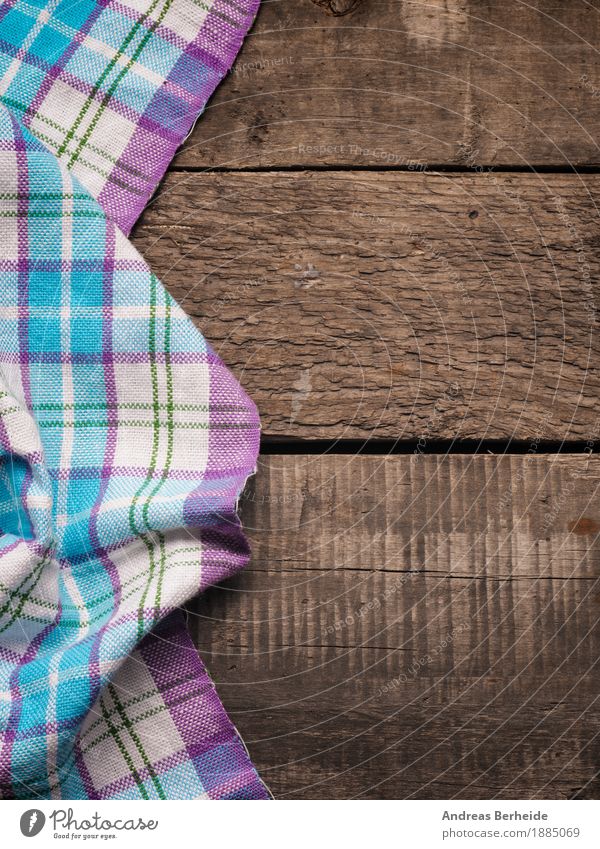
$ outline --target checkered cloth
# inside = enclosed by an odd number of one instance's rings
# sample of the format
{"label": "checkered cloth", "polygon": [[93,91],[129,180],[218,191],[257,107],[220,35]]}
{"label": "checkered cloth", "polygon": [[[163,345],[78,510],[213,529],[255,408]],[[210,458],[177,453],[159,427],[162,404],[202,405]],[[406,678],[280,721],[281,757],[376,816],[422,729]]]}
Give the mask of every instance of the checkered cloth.
{"label": "checkered cloth", "polygon": [[175,152],[222,77],[229,70],[257,10],[258,0],[29,0],[0,1],[0,99],[36,137],[55,153],[100,203],[105,211],[127,234],[159,182]]}
{"label": "checkered cloth", "polygon": [[255,0],[99,0],[29,1],[0,3],[0,258],[0,794],[5,798],[125,799],[142,798],[264,798],[268,795],[223,707],[186,631],[180,608],[192,595],[244,566],[249,552],[236,515],[237,498],[256,461],[260,427],[254,405],[124,236],[151,193],[172,154],[231,62],[255,11]]}

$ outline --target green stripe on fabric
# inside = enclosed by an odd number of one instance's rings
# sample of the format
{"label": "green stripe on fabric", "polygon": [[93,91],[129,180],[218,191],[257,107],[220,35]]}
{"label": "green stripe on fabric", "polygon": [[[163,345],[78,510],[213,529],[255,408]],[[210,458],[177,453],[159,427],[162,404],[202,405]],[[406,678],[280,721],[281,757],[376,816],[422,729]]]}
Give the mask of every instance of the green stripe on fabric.
{"label": "green stripe on fabric", "polygon": [[[79,156],[79,163],[107,180],[111,180],[111,171],[100,167],[81,156]],[[57,145],[55,139],[43,132],[36,126],[32,126],[32,130],[34,131],[37,138],[47,144],[50,149],[54,151]],[[17,108],[24,113],[27,108],[25,106],[5,97],[1,97],[0,101],[13,108]],[[50,121],[39,112],[35,119],[43,121],[56,127],[63,134],[68,132],[67,128],[58,125]],[[88,141],[87,147],[91,151],[103,156],[102,150],[96,148]],[[112,166],[116,165],[118,160],[113,157]],[[132,187],[128,186],[124,186],[128,191],[132,191]],[[147,180],[144,176],[136,174],[141,179]],[[105,154],[104,158],[110,159]]]}
{"label": "green stripe on fabric", "polygon": [[[49,421],[40,420],[39,427],[72,427],[76,429],[83,428],[89,428],[104,427],[107,420],[83,421],[75,420],[71,422],[55,420]],[[124,420],[119,420],[119,426],[128,427],[146,427],[151,428],[160,427],[168,427],[168,423],[164,423],[160,421]],[[175,422],[172,427],[183,429],[208,429],[209,423],[183,422]]]}
{"label": "green stripe on fabric", "polygon": [[[80,155],[78,160],[80,164],[111,182],[116,183],[130,192],[141,194],[131,185],[115,179],[112,169],[118,164],[119,170],[148,183],[147,175],[132,166],[119,161],[118,157],[112,156],[105,150],[94,144],[88,139],[86,143],[86,149],[110,163],[111,168],[103,168]],[[56,130],[63,136],[68,132],[68,128],[52,120],[38,111],[32,124],[32,129],[38,139],[46,143],[51,150],[55,150],[57,146],[55,139],[43,132],[36,122],[41,122]],[[28,106],[5,96],[1,96],[0,101],[15,110],[25,114],[28,110]],[[81,140],[81,136],[74,132],[73,139],[76,146]],[[71,155],[68,146],[64,153]]]}
{"label": "green stripe on fabric", "polygon": [[121,739],[117,729],[113,724],[104,704],[103,699],[100,702],[100,708],[108,729],[124,759],[138,787],[143,798],[149,801],[149,796],[145,788],[144,783],[135,766],[126,748]]}
{"label": "green stripe on fabric", "polygon": [[[135,519],[135,508],[144,490],[149,484],[155,472],[160,438],[159,399],[158,376],[156,358],[156,307],[158,283],[156,276],[151,274],[150,309],[150,316],[148,346],[150,365],[154,418],[151,424],[153,428],[153,440],[152,449],[148,471],[145,481],[141,484],[131,504],[129,514],[129,521],[131,529],[134,534],[139,533]],[[149,559],[149,566],[148,579],[140,600],[138,616],[138,639],[142,638],[144,631],[144,608],[149,586],[153,576],[155,567],[153,543],[142,533],[141,538],[147,548]]]}
{"label": "green stripe on fabric", "polygon": [[47,200],[91,200],[88,194],[67,193],[57,192],[0,192],[0,200],[13,200],[24,199]]}
{"label": "green stripe on fabric", "polygon": [[[146,410],[154,408],[151,403],[137,402],[125,402],[113,403],[109,402],[105,404],[96,402],[77,402],[64,404],[45,402],[32,405],[32,409],[49,411],[60,410],[76,410],[135,409]],[[178,411],[189,411],[208,412],[212,407],[208,404],[172,404],[172,409]],[[161,403],[157,406],[162,410],[167,410],[167,403]],[[246,409],[242,407],[238,409]]]}
{"label": "green stripe on fabric", "polygon": [[[167,447],[164,467],[162,473],[162,479],[157,482],[154,489],[147,496],[142,515],[146,526],[150,529],[148,518],[148,512],[151,501],[159,492],[170,472],[173,455],[174,430],[173,423],[173,379],[170,354],[171,336],[171,304],[169,295],[165,292],[165,317],[164,330],[165,334],[164,343],[166,385],[167,393]],[[160,599],[166,559],[165,540],[163,533],[158,533],[160,552],[159,571],[154,606],[155,610],[160,607]],[[148,591],[150,587],[150,580],[149,578]]]}
{"label": "green stripe on fabric", "polygon": [[[144,721],[169,710],[163,699],[165,695],[155,687],[131,699],[122,701],[122,708],[127,711],[136,704],[150,698],[159,697],[161,703],[143,712],[133,720],[134,724]],[[107,730],[98,735],[85,748],[82,744],[90,735],[94,729],[106,722],[102,715],[90,725],[80,737],[80,752],[84,755],[103,742],[113,737],[113,733]],[[59,772],[63,774],[70,770],[75,760],[75,751],[71,752],[63,764]],[[198,697],[198,691],[193,691],[178,699],[177,704],[183,704]],[[195,675],[185,677],[175,682],[175,686],[193,679]],[[60,789],[60,780],[49,785],[51,791]],[[106,715],[113,719],[117,710],[109,710],[105,705]],[[114,732],[121,731],[121,726],[114,722]],[[180,752],[186,748],[182,745]]]}
{"label": "green stripe on fabric", "polygon": [[27,210],[25,211],[0,211],[0,218],[38,218],[63,219],[64,217],[79,218],[100,218],[105,219],[105,215],[101,212],[79,210],[75,212],[67,212],[63,211],[57,212],[37,211]]}
{"label": "green stripe on fabric", "polygon": [[[84,604],[79,604],[63,601],[61,605],[63,611],[79,611],[95,607],[113,598],[112,589],[103,595],[90,600]],[[59,609],[58,603],[52,603],[30,594],[28,598],[29,603],[38,607],[45,608],[52,612]],[[172,550],[169,554],[169,560],[186,552],[196,552],[196,547],[190,546]],[[0,591],[4,593],[12,592],[15,598],[22,598],[24,594],[17,588],[13,590],[0,581]],[[145,573],[141,572],[131,577],[121,585],[123,589],[127,588],[132,584],[144,578]],[[79,626],[80,621],[78,617],[72,620],[65,619],[65,624]],[[124,601],[136,592],[137,587],[122,596]],[[31,621],[42,622],[47,620],[30,615]],[[98,620],[102,615],[98,615],[90,620],[90,624]],[[188,565],[188,561],[180,561],[180,565]],[[194,564],[196,560],[190,560],[189,565]]]}
{"label": "green stripe on fabric", "polygon": [[0,628],[0,633],[2,633],[10,627],[21,614],[24,606],[41,578],[42,572],[47,562],[47,558],[42,558],[32,572],[27,574],[16,589],[10,592],[5,604],[0,609],[0,617],[6,613],[17,593],[21,591],[24,585],[31,580],[33,581],[32,585],[24,592],[19,597],[19,602],[15,610],[13,610],[6,624]]}
{"label": "green stripe on fabric", "polygon": [[[69,167],[73,166],[79,157],[81,151],[90,137],[120,81],[131,68],[154,32],[164,18],[173,1],[167,0],[156,21],[152,21],[146,32],[132,56],[116,78],[104,97],[86,132],[68,162]],[[136,22],[123,41],[117,53],[107,65],[100,77],[57,153],[60,156],[73,136],[73,132],[78,128],[94,100],[94,96],[104,81],[117,64],[127,47],[141,28],[150,17],[158,5],[158,0],[153,0],[152,5]]]}
{"label": "green stripe on fabric", "polygon": [[115,688],[113,684],[108,684],[108,690],[121,719],[136,747],[146,767],[160,799],[166,800],[165,793],[150,760],[147,755],[139,737],[134,730],[133,724],[127,715],[122,706]]}
{"label": "green stripe on fabric", "polygon": [[[112,735],[108,730],[98,736],[86,746],[80,745],[81,754],[86,754],[111,737]],[[163,702],[163,704],[151,709],[150,709],[136,717],[136,722],[144,721],[160,714],[168,710],[167,706]],[[158,690],[152,690],[149,695],[154,695],[158,694]],[[129,709],[129,705],[125,704],[123,709]]]}
{"label": "green stripe on fabric", "polygon": [[[153,687],[128,699],[122,699],[122,706],[126,710],[135,706],[156,695],[157,691],[156,687]],[[80,737],[81,744],[85,741],[93,734],[95,730],[100,728],[104,721],[102,717],[97,717],[82,733]],[[169,689],[173,689],[196,679],[195,673],[191,673],[180,677],[169,683]],[[89,749],[94,745],[98,738],[94,738],[89,745]],[[199,695],[195,691],[189,694],[190,697]],[[88,750],[81,748],[84,752]],[[164,696],[163,691],[160,696]]]}

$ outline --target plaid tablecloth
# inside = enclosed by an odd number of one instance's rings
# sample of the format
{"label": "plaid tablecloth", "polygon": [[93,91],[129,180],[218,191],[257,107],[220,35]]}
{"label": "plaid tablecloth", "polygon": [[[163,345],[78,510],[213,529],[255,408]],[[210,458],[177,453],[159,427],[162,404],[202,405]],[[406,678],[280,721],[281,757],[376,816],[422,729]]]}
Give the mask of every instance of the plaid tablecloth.
{"label": "plaid tablecloth", "polygon": [[0,794],[5,798],[266,798],[268,794],[225,711],[186,631],[181,606],[194,594],[244,566],[249,551],[236,515],[237,498],[256,461],[260,426],[254,405],[124,236],[138,216],[174,152],[231,63],[256,12],[257,0],[34,0],[0,3],[0,300]]}

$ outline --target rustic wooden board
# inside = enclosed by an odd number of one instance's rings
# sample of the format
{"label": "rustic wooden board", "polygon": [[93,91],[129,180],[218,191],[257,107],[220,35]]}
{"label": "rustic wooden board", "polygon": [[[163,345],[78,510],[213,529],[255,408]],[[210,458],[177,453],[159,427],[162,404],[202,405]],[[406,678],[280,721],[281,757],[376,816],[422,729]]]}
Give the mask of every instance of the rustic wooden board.
{"label": "rustic wooden board", "polygon": [[252,570],[361,570],[390,571],[395,579],[399,573],[421,573],[467,578],[600,578],[597,535],[600,530],[600,458],[584,455],[541,455],[534,441],[525,455],[444,455],[348,456],[331,454],[294,456],[278,455],[260,457],[257,477],[251,479],[242,499],[242,517],[253,546]]}
{"label": "rustic wooden board", "polygon": [[261,773],[277,796],[320,798],[376,797],[461,798],[557,798],[597,796],[600,722],[597,666],[600,646],[598,557],[600,460],[582,455],[535,456],[417,457],[263,456],[255,486],[245,495],[243,513],[255,541],[252,565],[246,573],[207,593],[189,617],[193,633],[227,707],[248,744]]}
{"label": "rustic wooden board", "polygon": [[[453,674],[435,677],[422,670],[414,679],[399,659],[387,673],[384,663],[387,652],[350,649],[287,648],[266,655],[225,661],[209,656],[218,689],[228,711],[246,741],[257,768],[277,798],[484,798],[598,798],[600,791],[598,778],[599,740],[597,668],[571,674],[563,665],[550,677],[539,678],[527,670],[512,678],[492,674],[471,678]],[[237,672],[243,682],[230,683]]]}
{"label": "rustic wooden board", "polygon": [[599,163],[600,113],[600,68],[597,61],[600,27],[599,11],[584,0],[496,3],[480,0],[266,0],[235,65],[175,162],[182,167],[389,165],[405,167],[419,163],[500,166],[594,164]]}
{"label": "rustic wooden board", "polygon": [[305,438],[454,438],[589,439],[598,433],[598,335],[593,332],[600,267],[598,233],[599,177],[593,175],[345,173],[171,174],[143,218],[133,239],[177,299],[192,316],[259,405],[265,436]]}
{"label": "rustic wooden board", "polygon": [[[598,336],[594,326],[597,299],[599,175],[504,173],[495,169],[596,167],[600,162],[600,13],[585,0],[495,3],[484,0],[267,0],[234,68],[195,128],[134,235],[136,244],[258,403],[266,439],[419,439],[416,454],[403,456],[281,455],[263,457],[242,501],[244,522],[253,540],[253,560],[246,573],[208,592],[189,615],[192,631],[226,705],[275,795],[294,798],[600,798],[599,613],[600,460],[586,455],[541,455],[543,440],[582,440],[591,452],[600,433]],[[425,455],[437,439],[527,439],[528,455]]]}
{"label": "rustic wooden board", "polygon": [[[415,587],[425,580],[408,579],[402,601],[389,601],[375,581],[364,581],[374,589],[348,597],[347,603],[333,603],[298,572],[295,583],[305,585],[292,595],[299,607],[279,605],[292,594],[280,593],[274,573],[262,573],[262,609],[255,596],[243,606],[249,621],[238,624],[238,645],[229,645],[213,619],[223,613],[235,619],[238,605],[209,605],[198,625],[200,633],[211,633],[209,650],[198,640],[222,696],[262,773],[277,795],[347,798],[356,794],[397,797],[490,797],[568,796],[593,776],[599,723],[597,637],[592,641],[587,627],[594,606],[589,597],[599,586],[590,582],[569,582],[551,587],[531,581],[502,589],[475,581],[465,587]],[[403,634],[399,642],[388,632],[388,645],[376,647],[373,635],[387,625],[360,611],[377,599],[381,603],[384,621],[386,608],[400,608]],[[324,604],[331,614],[318,617],[313,628],[310,604]],[[344,632],[336,632],[337,648],[328,628],[350,621]],[[316,633],[322,644],[301,644],[308,632]],[[247,598],[248,586],[242,584],[236,598]],[[296,630],[297,644],[287,641],[289,631]],[[534,600],[539,591],[539,609],[522,598]],[[396,596],[394,583],[383,590]],[[275,582],[272,601],[265,601]],[[341,595],[349,585],[339,581]]]}

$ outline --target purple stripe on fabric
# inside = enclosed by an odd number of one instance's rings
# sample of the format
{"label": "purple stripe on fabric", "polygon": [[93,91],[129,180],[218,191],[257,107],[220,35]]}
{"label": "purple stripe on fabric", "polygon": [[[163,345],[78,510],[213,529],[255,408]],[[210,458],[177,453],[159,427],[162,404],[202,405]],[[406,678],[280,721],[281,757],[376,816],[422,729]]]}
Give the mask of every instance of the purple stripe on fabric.
{"label": "purple stripe on fabric", "polygon": [[[147,187],[135,186],[142,193],[135,195],[110,180],[103,188],[98,198],[100,203],[127,235],[150,198],[156,186],[163,176],[177,149],[189,132],[200,111],[232,64],[259,8],[260,0],[238,0],[237,4],[243,17],[235,28],[217,15],[209,13],[196,39],[186,50],[185,59],[180,59],[180,63],[188,62],[190,58],[195,60],[201,73],[207,77],[196,88],[196,97],[187,113],[180,119],[175,133],[169,138],[163,138],[164,127],[153,129],[152,113],[156,106],[156,96],[147,110],[126,149],[111,173],[115,175],[123,165],[127,167],[139,162],[142,156],[147,157],[151,148],[157,157],[153,165]],[[233,13],[231,7],[217,1],[215,8],[230,17]],[[152,140],[150,144],[143,130],[152,130]],[[175,65],[174,78],[178,82],[181,72]],[[208,74],[207,69],[212,69],[214,73]]]}
{"label": "purple stripe on fabric", "polygon": [[96,793],[92,776],[86,765],[85,760],[81,751],[80,746],[76,744],[74,748],[74,766],[77,770],[85,791],[87,799],[93,799],[98,798]]}
{"label": "purple stripe on fabric", "polygon": [[20,538],[15,538],[13,542],[8,545],[4,546],[0,549],[2,556],[4,556],[14,550],[19,546],[30,542],[29,540],[25,540]]}
{"label": "purple stripe on fabric", "polygon": [[[197,770],[200,781],[211,798],[221,798],[247,787],[249,799],[269,799],[269,793],[257,773],[233,724],[226,713],[207,672],[187,631],[182,613],[178,611],[168,618],[144,640],[139,649],[163,697],[188,753]],[[199,756],[211,751],[210,771]],[[179,682],[175,686],[170,686],[175,676]]]}
{"label": "purple stripe on fabric", "polygon": [[109,4],[97,0],[96,5],[92,7],[91,11],[87,19],[81,23],[78,31],[74,33],[72,39],[63,53],[52,65],[47,72],[41,85],[25,113],[24,120],[32,119],[39,110],[41,105],[55,82],[61,75],[65,66],[89,33],[102,11],[104,6]]}
{"label": "purple stripe on fabric", "polygon": [[16,0],[4,0],[0,6],[0,19],[1,21],[16,4]]}
{"label": "purple stripe on fabric", "polygon": [[[4,646],[0,646],[0,659],[8,661],[12,665],[16,663],[20,660],[21,654],[10,650]],[[1,752],[0,755],[1,758]]]}
{"label": "purple stripe on fabric", "polygon": [[[19,124],[11,117],[11,123],[13,127],[15,149],[17,161],[18,200],[17,205],[19,211],[23,217],[17,231],[19,257],[29,256],[28,229],[26,217],[28,209],[28,195],[29,189],[27,148]],[[23,394],[26,403],[31,407],[30,364],[29,336],[28,287],[28,270],[18,267],[18,299],[17,304],[19,308],[18,333],[20,360],[22,366],[21,371],[21,379]]]}
{"label": "purple stripe on fabric", "polygon": [[[98,270],[98,258],[74,258],[67,260],[61,258],[38,257],[18,260],[0,259],[0,272],[14,272],[20,269],[32,271],[49,272],[89,271],[93,272]],[[148,267],[142,259],[121,259],[113,258],[113,271],[137,271],[147,273]],[[93,309],[113,310],[115,306],[109,304]]]}
{"label": "purple stripe on fabric", "polygon": [[117,796],[129,790],[137,784],[140,780],[145,782],[157,773],[160,778],[169,770],[184,763],[189,759],[189,755],[186,750],[181,750],[165,758],[157,761],[149,767],[137,767],[135,775],[131,774],[127,776],[122,777],[116,781],[105,786],[99,791],[94,788],[92,783],[92,794],[88,798],[95,799],[113,799]]}
{"label": "purple stripe on fabric", "polygon": [[[247,472],[247,468],[243,465],[228,466],[227,470],[212,470],[208,472],[200,470],[178,469],[172,467],[169,471],[169,480],[184,481],[214,481],[234,476],[238,479]],[[74,466],[69,469],[55,469],[50,471],[49,475],[52,480],[95,480],[98,474],[97,467],[80,467]],[[132,467],[112,466],[111,473],[111,478],[126,477],[142,477],[157,480],[163,478],[164,474],[160,469],[149,472],[143,467]]]}
{"label": "purple stripe on fabric", "polygon": [[37,725],[15,733],[15,740],[24,740],[33,739],[47,733],[56,733],[60,730],[66,730],[78,728],[80,725],[80,717],[71,717],[71,718],[59,721],[42,723]]}
{"label": "purple stripe on fabric", "polygon": [[11,695],[11,707],[9,717],[2,738],[2,748],[0,752],[0,786],[5,797],[7,793],[11,792],[10,798],[18,798],[15,789],[15,780],[12,767],[12,751],[16,738],[16,732],[20,718],[22,702],[22,698],[19,686],[19,678],[23,667],[34,660],[42,643],[57,625],[61,617],[62,609],[59,602],[56,616],[53,622],[46,626],[32,641],[23,655],[19,660],[10,676],[9,685],[9,691]]}
{"label": "purple stripe on fabric", "polygon": [[[115,455],[118,429],[117,394],[113,355],[112,323],[110,312],[105,317],[102,327],[102,361],[105,398],[108,404],[106,425],[107,429],[103,465],[100,471],[100,484],[96,500],[90,512],[89,525],[89,541],[97,553],[102,548],[98,530],[98,518],[102,507],[102,503],[110,481],[112,464]],[[115,250],[115,229],[108,221],[105,228],[105,252],[102,291],[102,302],[107,305],[111,303],[113,292],[113,261]],[[105,635],[111,628],[114,620],[110,620],[98,630],[90,656],[89,664],[91,700],[95,701],[100,691],[103,681],[100,671],[100,649]],[[113,592],[113,612],[117,611],[121,600],[122,588],[118,569],[107,554],[97,555],[108,576]]]}
{"label": "purple stripe on fabric", "polygon": [[[48,352],[30,351],[13,355],[7,354],[4,361],[8,363],[17,363],[27,366],[32,363],[98,365],[102,364],[102,354],[96,353],[53,351]],[[204,363],[211,363],[211,357],[208,353],[201,351],[187,351],[183,352],[171,352],[170,361],[175,364]],[[150,352],[130,352],[114,351],[113,356],[113,361],[118,364],[149,364],[151,360]],[[157,364],[166,364],[166,353],[158,351],[152,357]]]}
{"label": "purple stripe on fabric", "polygon": [[[18,338],[19,352],[23,354],[25,359],[21,369],[21,388],[25,402],[30,409],[32,403],[30,370],[29,321],[28,304],[29,282],[28,274],[19,269],[17,273],[17,301],[19,309],[18,328]],[[27,148],[20,126],[11,116],[17,165],[18,210],[22,213],[27,211],[28,205],[29,179]],[[19,492],[21,513],[25,515],[29,524],[29,532],[22,535],[32,538],[34,525],[27,499],[29,491],[34,482],[31,462],[29,463]],[[23,218],[17,230],[18,256],[29,255],[29,236],[27,220]]]}
{"label": "purple stripe on fabric", "polygon": [[185,763],[191,764],[195,769],[204,792],[211,798],[230,798],[269,799],[269,793],[257,774],[235,728],[227,716],[208,675],[187,632],[181,611],[176,611],[150,634],[145,637],[138,649],[148,671],[154,680],[156,688],[179,736],[178,744],[172,741],[172,752],[144,767],[138,766],[135,771],[101,787],[94,785],[93,776],[87,771],[78,739],[75,749],[75,759],[89,799],[112,798],[133,788],[140,780],[145,781],[155,775],[162,776],[171,769]]}

